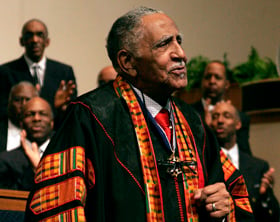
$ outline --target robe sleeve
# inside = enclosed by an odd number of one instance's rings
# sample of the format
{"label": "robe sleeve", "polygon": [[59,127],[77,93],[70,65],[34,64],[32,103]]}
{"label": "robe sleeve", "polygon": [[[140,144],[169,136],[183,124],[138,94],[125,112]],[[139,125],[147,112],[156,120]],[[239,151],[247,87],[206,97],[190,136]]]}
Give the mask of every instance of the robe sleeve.
{"label": "robe sleeve", "polygon": [[91,148],[95,146],[95,138],[93,130],[94,119],[89,108],[78,103],[72,104],[68,107],[65,119],[61,127],[53,137],[42,158],[36,171],[35,178],[35,185],[29,196],[26,208],[25,221],[86,221],[85,212],[85,205],[88,191],[94,187],[95,181],[95,174],[91,158],[87,158]]}

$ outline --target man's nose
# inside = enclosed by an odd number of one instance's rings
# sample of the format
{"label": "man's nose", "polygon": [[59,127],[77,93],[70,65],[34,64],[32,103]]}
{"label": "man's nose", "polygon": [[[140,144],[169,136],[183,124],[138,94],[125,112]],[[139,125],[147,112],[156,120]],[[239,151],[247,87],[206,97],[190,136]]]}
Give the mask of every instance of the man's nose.
{"label": "man's nose", "polygon": [[173,46],[171,55],[173,59],[177,59],[182,60],[186,63],[187,59],[185,53],[185,52],[182,47],[178,42],[175,42]]}
{"label": "man's nose", "polygon": [[210,77],[210,82],[213,83],[217,82],[216,81],[216,78],[213,76]]}
{"label": "man's nose", "polygon": [[41,119],[41,115],[40,114],[36,112],[34,115],[33,119],[34,117],[34,121],[35,119],[37,121]]}
{"label": "man's nose", "polygon": [[220,123],[220,124],[224,122],[224,120],[223,116],[219,116],[218,119],[218,123]]}
{"label": "man's nose", "polygon": [[22,105],[25,105],[29,100],[30,99],[24,98],[23,97],[21,101]]}
{"label": "man's nose", "polygon": [[34,34],[33,34],[31,38],[31,41],[34,42],[38,42],[40,38],[38,35]]}
{"label": "man's nose", "polygon": [[29,100],[29,98],[21,98],[20,101],[20,106],[23,107]]}

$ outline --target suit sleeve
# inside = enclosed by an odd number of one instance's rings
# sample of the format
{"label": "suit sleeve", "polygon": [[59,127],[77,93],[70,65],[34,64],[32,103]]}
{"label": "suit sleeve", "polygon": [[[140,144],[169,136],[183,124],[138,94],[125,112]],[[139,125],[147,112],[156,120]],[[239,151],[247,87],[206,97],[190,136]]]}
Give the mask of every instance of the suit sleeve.
{"label": "suit sleeve", "polygon": [[9,73],[8,72],[5,67],[1,66],[0,67],[0,118],[7,116],[7,112],[9,93],[12,86],[10,79]]}
{"label": "suit sleeve", "polygon": [[8,152],[5,151],[0,153],[0,188],[8,189],[21,190],[30,190],[32,186],[32,183],[34,175],[32,168],[30,164],[21,147],[20,147],[16,149]]}
{"label": "suit sleeve", "polygon": [[[257,197],[253,199],[254,208],[254,212],[256,220],[257,221],[264,221],[279,222],[279,205],[278,201],[275,196],[272,188],[268,188],[266,193]],[[263,174],[268,171],[269,167],[269,165],[266,161],[262,161],[263,163]]]}

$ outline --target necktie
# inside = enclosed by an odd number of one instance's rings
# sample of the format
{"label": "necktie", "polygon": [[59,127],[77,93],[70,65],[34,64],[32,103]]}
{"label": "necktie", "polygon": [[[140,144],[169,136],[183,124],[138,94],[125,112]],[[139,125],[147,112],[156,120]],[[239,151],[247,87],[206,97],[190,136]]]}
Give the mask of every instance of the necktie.
{"label": "necktie", "polygon": [[155,119],[157,122],[162,128],[164,130],[167,137],[170,142],[171,140],[171,135],[170,122],[168,110],[164,109],[160,109],[162,110],[156,115]]}
{"label": "necktie", "polygon": [[34,66],[33,69],[34,73],[33,78],[33,83],[36,87],[36,84],[40,84],[39,81],[38,76],[38,72],[39,66]]}

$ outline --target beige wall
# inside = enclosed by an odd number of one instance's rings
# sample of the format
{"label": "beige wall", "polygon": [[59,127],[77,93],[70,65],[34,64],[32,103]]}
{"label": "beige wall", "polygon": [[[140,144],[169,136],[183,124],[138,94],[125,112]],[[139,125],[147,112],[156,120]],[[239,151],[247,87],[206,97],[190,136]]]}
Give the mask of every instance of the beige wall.
{"label": "beige wall", "polygon": [[[262,57],[267,56],[275,60],[277,48],[280,44],[280,19],[279,15],[280,5],[280,0],[236,0],[232,1],[218,0],[207,1],[203,0],[117,0],[49,0],[45,1],[31,0],[17,0],[7,1],[1,0],[0,13],[1,17],[0,24],[1,33],[0,50],[0,63],[19,57],[23,51],[18,42],[22,25],[27,20],[34,17],[42,19],[49,27],[51,43],[46,52],[47,56],[67,63],[72,65],[76,74],[78,85],[79,95],[96,87],[96,75],[102,67],[110,63],[105,50],[105,40],[109,29],[116,18],[131,8],[141,5],[145,5],[161,9],[171,16],[176,21],[184,36],[183,46],[188,57],[196,56],[201,54],[214,59],[221,59],[226,51],[232,66],[246,60],[251,46],[255,46]],[[251,125],[251,143],[254,153],[268,160],[278,170],[276,180],[277,184],[276,189],[278,199],[280,199],[280,166],[277,160],[280,152],[278,148],[280,144],[279,137],[280,127],[279,123],[260,125]]]}
{"label": "beige wall", "polygon": [[7,1],[1,0],[0,13],[3,17],[0,21],[1,35],[0,48],[0,64],[21,55],[23,49],[19,46],[18,41],[22,24],[27,20],[34,17],[40,18],[49,26],[51,43],[45,54],[49,56],[73,65],[77,78],[80,95],[96,86],[96,75],[101,68],[109,63],[105,48],[105,40],[109,29],[116,18],[131,8],[141,5],[147,5],[161,9],[170,15],[176,21],[184,36],[184,46],[187,56],[190,57],[202,54],[213,59],[221,59],[224,52],[227,52],[232,65],[245,60],[250,50],[251,45],[255,46],[262,56],[268,56],[274,59],[276,55],[276,49],[280,42],[280,22],[279,16],[280,0],[237,0],[233,1],[215,0],[210,1],[200,0],[176,0],[172,1],[166,0],[120,0],[116,1],[108,0],[49,0],[45,1],[31,0],[19,0]]}
{"label": "beige wall", "polygon": [[279,164],[280,156],[280,122],[276,122],[278,123],[271,123],[253,124],[251,125],[250,134],[250,142],[254,155],[258,157],[269,161],[270,166],[275,168],[276,172],[275,173],[275,179],[276,181],[274,191],[277,196],[278,200],[280,200],[280,162]]}

